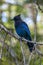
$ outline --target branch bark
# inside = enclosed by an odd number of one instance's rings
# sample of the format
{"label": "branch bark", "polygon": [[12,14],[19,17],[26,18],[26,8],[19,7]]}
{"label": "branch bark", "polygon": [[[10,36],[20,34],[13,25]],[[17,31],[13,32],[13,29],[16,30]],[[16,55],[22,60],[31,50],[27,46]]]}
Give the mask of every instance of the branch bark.
{"label": "branch bark", "polygon": [[[43,42],[39,42],[29,41],[23,38],[18,37],[12,33],[5,27],[1,24],[0,23],[0,28],[13,37],[17,39],[25,42],[29,42],[30,44],[33,43],[37,45],[43,45]],[[38,54],[43,56],[43,53],[41,52],[36,48],[35,50]]]}
{"label": "branch bark", "polygon": [[19,37],[16,37],[18,36],[14,34],[10,31],[4,26],[1,24],[0,23],[0,28],[13,37],[19,40],[21,39],[22,41],[32,43],[39,45],[43,45],[43,42],[39,42],[29,41],[23,38]]}
{"label": "branch bark", "polygon": [[43,9],[41,9],[40,4],[39,6],[38,0],[36,2],[36,3],[40,11],[43,13]]}

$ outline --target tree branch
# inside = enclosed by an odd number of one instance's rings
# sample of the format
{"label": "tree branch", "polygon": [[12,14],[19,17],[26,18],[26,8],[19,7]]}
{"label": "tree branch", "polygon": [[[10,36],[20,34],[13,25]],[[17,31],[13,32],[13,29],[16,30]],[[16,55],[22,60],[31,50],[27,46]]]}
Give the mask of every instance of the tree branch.
{"label": "tree branch", "polygon": [[43,13],[43,11],[40,6],[38,2],[38,0],[36,2],[36,3],[40,11]]}
{"label": "tree branch", "polygon": [[[6,27],[1,24],[0,23],[0,28],[13,37],[19,40],[21,39],[21,40],[25,42],[29,42],[30,44],[33,43],[37,45],[43,45],[43,42],[39,42],[29,41],[23,38],[19,37],[18,37],[9,31]],[[43,52],[42,54],[37,48],[35,49],[38,54],[43,56]]]}
{"label": "tree branch", "polygon": [[20,39],[20,44],[22,53],[23,57],[24,65],[26,65],[25,58],[24,49],[23,51],[22,42]]}
{"label": "tree branch", "polygon": [[39,45],[43,45],[43,42],[39,42],[29,41],[23,38],[19,37],[18,37],[10,31],[4,26],[1,24],[0,23],[0,28],[13,37],[19,40],[21,39],[22,41],[32,43]]}

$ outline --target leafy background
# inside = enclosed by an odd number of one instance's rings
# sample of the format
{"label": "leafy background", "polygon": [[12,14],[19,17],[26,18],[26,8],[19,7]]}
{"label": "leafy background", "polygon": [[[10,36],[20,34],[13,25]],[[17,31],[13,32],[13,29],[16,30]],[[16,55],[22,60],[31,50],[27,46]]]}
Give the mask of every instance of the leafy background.
{"label": "leafy background", "polygon": [[[14,22],[13,21],[11,21],[11,18],[13,18],[14,16],[23,13],[25,16],[27,12],[26,12],[26,10],[23,8],[23,5],[22,5],[23,3],[30,3],[30,2],[32,3],[32,2],[34,2],[34,0],[22,0],[20,1],[20,0],[0,0],[0,24],[2,24],[7,27],[8,30],[11,31],[14,34],[15,33]],[[11,54],[8,52],[7,48],[11,47],[16,54],[16,58],[17,58],[18,64],[23,65],[23,56],[22,56],[22,52],[21,53],[20,42],[18,40],[10,36],[9,34],[7,34],[4,30],[1,30],[1,32],[0,32],[0,40],[2,40],[3,42],[0,41],[0,55],[1,55],[1,49],[4,49],[2,50],[2,58],[0,59],[0,65],[16,65],[16,61],[15,61],[15,58],[12,57]],[[39,16],[42,17],[40,18],[40,21],[37,22],[37,41],[41,41],[42,42],[43,41],[43,13],[42,14],[40,10],[38,10],[38,14],[39,14]],[[40,57],[38,54],[34,54],[34,56],[32,58],[30,62],[30,65],[40,65],[40,63],[41,63],[41,65],[43,65],[43,57]],[[29,50],[26,44],[25,44],[25,42],[23,42],[22,46],[23,46],[24,52],[25,53],[25,57],[26,57],[26,65],[28,63],[28,61],[30,54]],[[33,27],[33,24],[29,25],[29,27],[31,31],[31,36],[32,36],[32,38],[34,40],[34,27]],[[43,0],[38,0],[39,3],[43,10]],[[43,46],[39,46],[38,48],[43,52]],[[13,4],[15,2],[21,4],[22,6],[19,5]],[[4,47],[1,46],[4,44]],[[11,2],[9,3],[9,2]],[[9,3],[9,4],[8,3]],[[11,4],[10,3],[11,3]],[[41,61],[41,62],[40,62]]]}

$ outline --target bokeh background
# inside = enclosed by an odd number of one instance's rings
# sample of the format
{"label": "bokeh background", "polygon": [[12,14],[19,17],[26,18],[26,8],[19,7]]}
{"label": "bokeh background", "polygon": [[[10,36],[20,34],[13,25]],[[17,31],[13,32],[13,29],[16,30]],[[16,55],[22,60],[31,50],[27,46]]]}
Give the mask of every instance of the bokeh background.
{"label": "bokeh background", "polygon": [[[30,13],[31,14],[29,11],[28,6],[27,4],[31,3],[31,4],[35,2],[35,0],[0,0],[0,24],[2,24],[10,31],[14,34],[15,32],[16,34],[14,26],[14,22],[10,20],[13,18],[13,17],[19,14],[23,14],[24,16],[28,16],[26,15]],[[18,65],[23,65],[23,58],[20,46],[20,42],[16,39],[12,37],[3,30],[1,30],[0,33],[0,65],[16,65],[16,63],[15,57],[13,58],[6,48],[7,48],[11,47],[13,50],[15,54],[16,52],[16,58],[18,63],[17,64]],[[43,12],[40,12],[42,11],[38,9],[38,6],[36,6],[38,12],[37,15],[36,19],[37,25],[37,30],[36,41],[43,42]],[[31,33],[32,40],[34,40],[34,23],[32,19],[30,18],[28,21],[27,19],[27,23],[30,29]],[[26,44],[23,42],[22,46],[23,46],[24,51],[26,59],[26,63],[27,65],[28,61],[30,53],[28,48]],[[34,58],[36,57],[35,65],[39,65],[40,63],[40,56],[37,54],[35,54],[31,60],[30,65],[34,65]],[[42,10],[43,10],[43,0],[38,0],[38,2]],[[42,46],[38,46],[38,48],[42,53],[43,51],[43,44]],[[43,57],[41,57],[41,65],[43,65]],[[27,5],[27,6],[26,7],[26,5]],[[32,7],[33,7],[33,6],[32,5]],[[34,11],[34,10],[33,9],[33,11]],[[33,18],[34,20],[34,17]],[[2,41],[3,41],[3,42],[2,43]],[[3,45],[4,45],[4,46],[3,47]]]}

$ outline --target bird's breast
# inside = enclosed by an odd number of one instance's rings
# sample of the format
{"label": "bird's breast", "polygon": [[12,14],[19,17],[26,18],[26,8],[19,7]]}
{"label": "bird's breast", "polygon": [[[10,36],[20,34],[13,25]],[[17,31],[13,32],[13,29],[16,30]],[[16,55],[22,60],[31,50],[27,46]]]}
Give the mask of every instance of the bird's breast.
{"label": "bird's breast", "polygon": [[16,21],[15,24],[15,26],[16,28],[20,26],[20,21]]}

